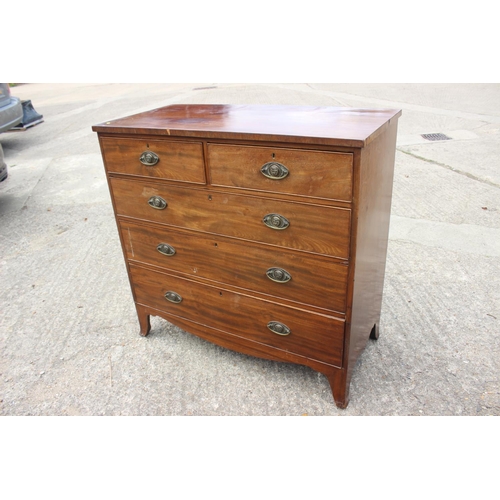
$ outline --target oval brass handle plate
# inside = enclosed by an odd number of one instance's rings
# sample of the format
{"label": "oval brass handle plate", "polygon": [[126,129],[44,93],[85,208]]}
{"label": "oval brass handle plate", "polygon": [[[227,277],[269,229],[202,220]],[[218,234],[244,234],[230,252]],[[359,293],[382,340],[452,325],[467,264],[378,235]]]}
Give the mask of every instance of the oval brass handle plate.
{"label": "oval brass handle plate", "polygon": [[278,214],[268,214],[262,219],[265,225],[272,229],[281,230],[288,228],[290,224],[288,220],[284,217]]}
{"label": "oval brass handle plate", "polygon": [[167,205],[167,201],[162,198],[158,196],[153,196],[148,200],[148,204],[153,208],[160,210],[166,209]]}
{"label": "oval brass handle plate", "polygon": [[289,174],[289,170],[283,164],[276,162],[268,162],[262,166],[260,170],[263,175],[269,179],[278,180],[285,178]]}
{"label": "oval brass handle plate", "polygon": [[146,166],[152,166],[156,165],[159,161],[159,157],[154,152],[148,151],[144,151],[141,155],[139,159],[142,164]]}
{"label": "oval brass handle plate", "polygon": [[281,268],[277,268],[273,267],[274,268],[269,268],[266,272],[267,277],[271,280],[278,283],[285,283],[291,280],[291,275],[285,270]]}
{"label": "oval brass handle plate", "polygon": [[276,321],[272,321],[267,324],[268,329],[274,333],[282,336],[286,336],[290,334],[291,330],[284,324]]}
{"label": "oval brass handle plate", "polygon": [[159,243],[157,247],[157,251],[166,256],[171,256],[175,255],[176,251],[175,250],[171,245],[164,243]]}
{"label": "oval brass handle plate", "polygon": [[178,294],[172,291],[169,291],[165,293],[164,297],[169,301],[176,304],[181,302],[182,301],[182,297]]}

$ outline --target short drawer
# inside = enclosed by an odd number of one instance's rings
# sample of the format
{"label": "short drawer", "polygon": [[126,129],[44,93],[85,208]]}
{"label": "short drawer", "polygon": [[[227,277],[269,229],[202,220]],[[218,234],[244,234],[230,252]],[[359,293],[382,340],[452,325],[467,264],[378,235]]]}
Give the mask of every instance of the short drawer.
{"label": "short drawer", "polygon": [[341,366],[345,322],[341,319],[326,315],[312,313],[225,290],[217,287],[201,284],[197,282],[143,269],[130,265],[131,276],[136,302],[197,323],[303,356],[337,366]]}
{"label": "short drawer", "polygon": [[202,184],[206,183],[202,144],[198,142],[188,142],[160,140],[117,138],[101,137],[101,146],[106,168],[109,173],[120,173],[148,177]]}
{"label": "short drawer", "polygon": [[320,206],[311,204],[281,201],[250,196],[234,195],[172,185],[168,186],[113,177],[110,181],[117,215],[152,221],[173,226],[212,233],[315,253],[333,256],[346,260],[349,254],[350,228],[350,209]]}
{"label": "short drawer", "polygon": [[140,225],[121,220],[119,223],[127,259],[160,267],[195,277],[200,277],[300,303],[343,313],[346,307],[347,266],[327,257],[315,256],[284,249],[277,250],[270,247],[223,237],[206,235],[199,233],[181,232],[163,228]]}
{"label": "short drawer", "polygon": [[352,174],[353,162],[351,153],[342,153],[279,148],[208,144],[208,160],[212,185],[259,190],[265,191],[344,201],[351,201],[352,195]]}

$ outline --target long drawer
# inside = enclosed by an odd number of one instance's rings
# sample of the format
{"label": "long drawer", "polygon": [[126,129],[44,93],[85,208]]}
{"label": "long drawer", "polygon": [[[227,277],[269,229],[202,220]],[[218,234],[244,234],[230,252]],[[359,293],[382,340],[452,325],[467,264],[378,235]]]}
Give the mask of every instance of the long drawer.
{"label": "long drawer", "polygon": [[129,217],[249,240],[320,254],[330,255],[347,260],[349,249],[350,209],[319,206],[309,204],[281,201],[277,200],[207,191],[202,189],[188,189],[172,185],[159,185],[152,183],[112,177],[110,181],[114,197],[117,215]]}
{"label": "long drawer", "polygon": [[345,298],[348,269],[346,265],[336,262],[330,258],[284,249],[277,250],[271,247],[218,236],[182,232],[162,227],[144,226],[122,220],[119,223],[127,259],[157,266],[196,277],[196,276],[282,298],[338,312],[345,312],[346,302]]}
{"label": "long drawer", "polygon": [[304,196],[345,201],[351,201],[352,195],[352,174],[353,162],[351,153],[324,152],[281,148],[213,144],[208,144],[208,162],[211,174],[211,181],[213,185],[259,190],[280,193],[295,194]]}
{"label": "long drawer", "polygon": [[110,138],[102,137],[101,143],[104,160],[107,171],[111,173],[121,173],[147,177],[162,178],[170,180],[201,184],[206,183],[204,165],[203,148],[201,142],[187,142],[164,140],[117,138]]}
{"label": "long drawer", "polygon": [[197,282],[153,271],[130,265],[131,278],[134,288],[136,302],[197,323],[231,333],[251,340],[336,366],[341,366],[345,321],[334,317],[308,312],[241,294],[234,293],[218,287],[201,284]]}

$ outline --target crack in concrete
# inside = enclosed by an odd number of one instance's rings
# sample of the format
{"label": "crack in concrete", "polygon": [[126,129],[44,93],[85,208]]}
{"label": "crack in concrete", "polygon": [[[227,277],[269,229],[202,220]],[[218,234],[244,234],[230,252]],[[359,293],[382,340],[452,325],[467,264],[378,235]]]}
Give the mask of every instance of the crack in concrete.
{"label": "crack in concrete", "polygon": [[36,183],[30,191],[25,200],[20,210],[24,210],[28,208],[28,204],[30,201],[37,187],[40,183],[44,177],[53,161],[52,157],[40,174],[38,178]]}
{"label": "crack in concrete", "polygon": [[436,165],[479,182],[489,185],[493,187],[500,188],[500,184],[498,184],[487,179],[482,178],[456,168],[446,164],[433,160],[420,156],[408,151],[399,148],[395,148],[400,152],[412,157],[426,162],[431,164]]}
{"label": "crack in concrete", "polygon": [[411,218],[394,215],[391,216],[389,240],[400,240],[435,248],[456,252],[492,257],[500,257],[500,229],[468,224],[456,224],[445,222]]}

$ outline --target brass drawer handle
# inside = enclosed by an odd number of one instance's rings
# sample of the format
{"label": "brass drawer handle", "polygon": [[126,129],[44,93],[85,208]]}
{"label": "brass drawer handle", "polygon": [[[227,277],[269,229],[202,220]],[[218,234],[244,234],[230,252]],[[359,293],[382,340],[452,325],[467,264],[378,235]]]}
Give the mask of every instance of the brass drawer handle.
{"label": "brass drawer handle", "polygon": [[268,329],[274,333],[282,336],[286,336],[290,334],[291,330],[284,324],[279,322],[273,321],[272,321],[267,324]]}
{"label": "brass drawer handle", "polygon": [[159,157],[154,152],[148,151],[144,151],[141,155],[139,159],[142,164],[146,166],[152,166],[156,165],[159,161]]}
{"label": "brass drawer handle", "polygon": [[291,277],[291,275],[285,270],[281,268],[269,268],[266,272],[267,277],[274,282],[283,283],[290,281]]}
{"label": "brass drawer handle", "polygon": [[283,164],[276,162],[268,162],[262,166],[260,170],[263,175],[269,179],[278,180],[285,178],[289,174],[289,170]]}
{"label": "brass drawer handle", "polygon": [[288,220],[284,217],[278,214],[268,214],[262,219],[265,225],[272,229],[281,230],[288,228],[290,224]]}
{"label": "brass drawer handle", "polygon": [[167,201],[162,198],[158,196],[153,196],[148,200],[148,204],[153,208],[160,210],[166,209],[167,205]]}
{"label": "brass drawer handle", "polygon": [[165,293],[164,297],[169,301],[177,304],[181,302],[182,301],[182,297],[178,294],[172,291],[169,291]]}
{"label": "brass drawer handle", "polygon": [[160,243],[157,247],[157,251],[166,256],[172,256],[176,253],[175,249],[171,245],[164,243]]}

